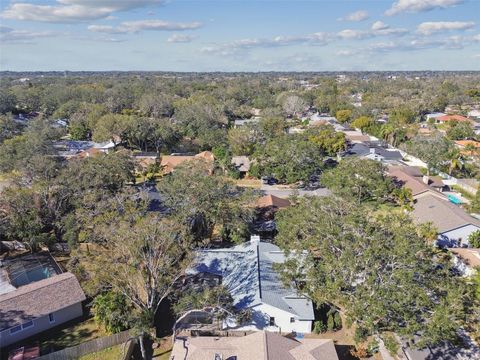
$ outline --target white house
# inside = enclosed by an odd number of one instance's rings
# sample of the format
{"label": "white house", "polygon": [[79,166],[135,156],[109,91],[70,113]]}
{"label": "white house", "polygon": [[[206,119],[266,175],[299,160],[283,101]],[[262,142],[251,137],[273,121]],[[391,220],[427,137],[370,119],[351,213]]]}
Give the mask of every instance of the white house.
{"label": "white house", "polygon": [[480,249],[466,248],[451,248],[449,249],[453,256],[453,263],[456,268],[462,275],[467,276],[473,276],[480,267]]}
{"label": "white house", "polygon": [[221,276],[223,285],[229,290],[234,300],[234,305],[239,309],[251,309],[253,313],[252,322],[239,328],[232,320],[224,322],[225,328],[234,328],[238,330],[261,330],[287,332],[310,333],[314,319],[313,304],[311,300],[294,289],[285,287],[273,267],[277,263],[283,263],[285,259],[284,253],[275,245],[260,241],[260,237],[252,237],[252,241],[230,248],[200,250],[197,254],[195,265],[186,272],[193,275],[201,273],[215,274]]}

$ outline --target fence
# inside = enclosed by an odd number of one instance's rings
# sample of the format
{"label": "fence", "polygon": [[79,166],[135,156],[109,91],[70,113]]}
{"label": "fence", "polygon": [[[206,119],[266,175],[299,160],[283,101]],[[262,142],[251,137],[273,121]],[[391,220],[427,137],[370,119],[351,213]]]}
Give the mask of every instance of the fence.
{"label": "fence", "polygon": [[45,355],[39,357],[37,360],[70,360],[77,359],[84,355],[95,352],[120,344],[125,343],[130,337],[129,329],[122,332],[108,336],[103,337],[91,340],[81,344]]}

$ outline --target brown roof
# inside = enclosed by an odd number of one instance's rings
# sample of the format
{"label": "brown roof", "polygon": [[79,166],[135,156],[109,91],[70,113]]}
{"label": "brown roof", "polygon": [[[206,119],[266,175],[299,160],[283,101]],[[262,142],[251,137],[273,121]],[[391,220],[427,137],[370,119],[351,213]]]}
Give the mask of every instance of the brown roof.
{"label": "brown roof", "polygon": [[75,275],[69,272],[58,275],[23,286],[14,291],[0,295],[0,331],[59,310],[83,301],[86,297]]}
{"label": "brown roof", "polygon": [[478,267],[480,267],[480,249],[464,248],[450,248],[449,250],[453,253],[461,258],[465,263],[467,265],[473,268]]}
{"label": "brown roof", "polygon": [[185,156],[167,155],[161,157],[161,163],[160,163],[163,168],[163,173],[168,173],[173,172],[174,168],[187,161],[200,158],[205,160],[213,163],[214,159],[214,155],[209,151],[205,151],[198,154]]}
{"label": "brown roof", "polygon": [[211,360],[215,358],[215,354],[221,355],[224,360],[234,356],[239,360],[339,360],[332,339],[304,339],[300,341],[288,338],[276,333],[264,331],[259,331],[246,336],[232,337],[177,337],[171,355],[171,359],[198,360]]}
{"label": "brown roof", "polygon": [[421,173],[419,173],[417,168],[396,166],[397,167],[390,167],[388,170],[388,175],[393,178],[396,182],[400,183],[404,186],[412,191],[412,195],[415,196],[430,190],[429,186],[425,184],[422,180]]}
{"label": "brown roof", "polygon": [[472,145],[476,148],[480,148],[480,142],[473,140],[457,140],[459,141],[455,141],[455,144],[460,147],[463,148],[467,146],[468,145]]}
{"label": "brown roof", "polygon": [[256,205],[259,208],[271,207],[280,208],[285,208],[290,206],[290,201],[273,195],[265,195],[257,200]]}
{"label": "brown roof", "polygon": [[470,119],[460,115],[445,115],[436,118],[437,121],[445,122],[446,121],[470,121]]}

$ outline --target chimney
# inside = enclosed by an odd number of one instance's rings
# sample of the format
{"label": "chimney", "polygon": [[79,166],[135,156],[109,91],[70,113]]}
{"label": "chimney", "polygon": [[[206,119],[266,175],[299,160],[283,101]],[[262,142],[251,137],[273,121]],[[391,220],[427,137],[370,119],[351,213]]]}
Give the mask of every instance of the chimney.
{"label": "chimney", "polygon": [[375,148],[370,148],[369,151],[370,149],[370,154],[375,154],[376,151]]}
{"label": "chimney", "polygon": [[428,185],[429,183],[429,177],[428,175],[424,175],[422,179],[424,184]]}
{"label": "chimney", "polygon": [[251,235],[250,239],[250,243],[252,244],[256,244],[258,245],[260,241],[260,236],[258,235]]}

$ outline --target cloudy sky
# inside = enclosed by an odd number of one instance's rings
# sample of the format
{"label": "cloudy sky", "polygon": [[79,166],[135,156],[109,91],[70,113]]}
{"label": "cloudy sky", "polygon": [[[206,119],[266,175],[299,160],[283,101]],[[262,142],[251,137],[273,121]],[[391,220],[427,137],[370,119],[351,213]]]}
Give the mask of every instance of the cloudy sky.
{"label": "cloudy sky", "polygon": [[480,0],[312,0],[308,1],[296,0],[219,0],[215,1],[199,0],[2,0],[0,7],[0,70],[154,70],[177,71],[298,71],[393,70],[480,70]]}

